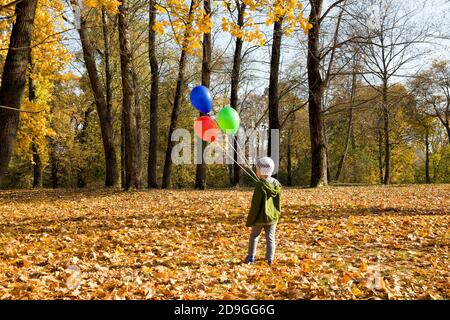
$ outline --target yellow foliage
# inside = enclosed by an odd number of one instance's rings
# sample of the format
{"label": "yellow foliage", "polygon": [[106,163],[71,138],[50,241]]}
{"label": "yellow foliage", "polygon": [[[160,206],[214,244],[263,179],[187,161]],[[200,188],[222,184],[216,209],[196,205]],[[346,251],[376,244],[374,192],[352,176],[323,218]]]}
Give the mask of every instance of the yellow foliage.
{"label": "yellow foliage", "polygon": [[[265,44],[265,38],[263,33],[259,30],[258,26],[250,16],[253,12],[258,11],[267,10],[267,17],[264,22],[267,27],[281,19],[288,26],[284,29],[284,33],[288,36],[292,34],[297,26],[299,27],[307,34],[308,30],[312,28],[307,19],[303,17],[303,5],[297,0],[276,0],[272,1],[266,0],[257,1],[253,0],[241,0],[247,6],[245,14],[244,13],[245,21],[244,26],[240,27],[236,22],[230,20],[225,17],[222,18],[222,30],[225,32],[229,32],[232,36],[241,38],[245,41],[255,43],[261,46]],[[235,10],[236,3],[228,0],[223,0],[222,5],[231,11]]]}
{"label": "yellow foliage", "polygon": [[179,44],[188,54],[195,55],[200,55],[202,46],[201,42],[203,34],[211,32],[211,18],[209,14],[208,16],[203,8],[203,1],[199,0],[192,0],[194,1],[191,13],[189,13],[190,1],[174,0],[162,0],[160,6],[157,6],[157,10],[166,13],[167,19],[155,23],[153,28],[157,33],[162,34],[168,31],[172,33],[177,44]]}
{"label": "yellow foliage", "polygon": [[[29,92],[27,87],[22,104],[22,110],[41,111],[37,113],[28,113],[24,112],[20,114],[20,123],[17,135],[17,141],[15,147],[15,151],[22,157],[32,161],[32,153],[30,147],[31,142],[37,144],[39,153],[45,167],[48,158],[46,146],[46,137],[51,136],[53,132],[50,127],[51,116],[50,113],[50,105],[52,94],[53,83],[63,77],[63,72],[71,57],[67,50],[61,41],[65,30],[63,26],[62,14],[64,10],[64,5],[62,0],[40,0],[37,5],[32,43],[32,66],[28,71],[28,78],[32,79],[35,87],[36,100],[30,102],[28,98]],[[4,47],[8,46],[10,34],[10,28],[5,28],[0,34],[0,47]],[[14,11],[14,6],[7,9],[11,15]],[[0,6],[10,2],[8,1],[0,0]],[[0,27],[3,27],[5,21],[1,21]],[[5,10],[0,13],[3,14]]]}
{"label": "yellow foliage", "polygon": [[[5,48],[8,46],[9,38],[9,33],[12,26],[13,20],[13,18],[9,18],[7,19],[2,17],[13,17],[14,13],[14,6],[11,6],[0,10],[0,15],[3,19],[0,19],[0,42],[1,48]],[[6,5],[7,4],[11,3],[12,0],[0,0],[0,7],[2,7]]]}
{"label": "yellow foliage", "polygon": [[285,30],[285,34],[289,36],[293,33],[294,29],[298,26],[307,34],[308,30],[312,28],[312,25],[308,23],[308,19],[303,17],[303,5],[296,0],[274,0],[273,4],[271,8],[269,8],[269,17],[266,21],[266,25],[269,25],[277,21],[282,17],[284,22],[288,25]]}
{"label": "yellow foliage", "polygon": [[155,24],[153,26],[153,30],[159,34],[164,34],[164,29],[165,23],[163,22],[155,22]]}
{"label": "yellow foliage", "polygon": [[36,85],[36,93],[37,97],[33,102],[25,98],[22,104],[22,109],[24,109],[38,112],[39,113],[21,113],[20,118],[20,126],[17,135],[17,141],[15,145],[16,152],[22,157],[32,161],[32,154],[30,146],[33,141],[37,145],[42,162],[45,165],[48,159],[48,154],[46,148],[46,137],[54,134],[49,124],[51,119],[50,110],[51,88],[53,84],[41,75],[34,75],[34,81]]}
{"label": "yellow foliage", "polygon": [[100,8],[104,6],[105,6],[107,10],[111,13],[118,13],[118,8],[120,5],[120,1],[116,0],[84,0],[84,5],[89,8]]}

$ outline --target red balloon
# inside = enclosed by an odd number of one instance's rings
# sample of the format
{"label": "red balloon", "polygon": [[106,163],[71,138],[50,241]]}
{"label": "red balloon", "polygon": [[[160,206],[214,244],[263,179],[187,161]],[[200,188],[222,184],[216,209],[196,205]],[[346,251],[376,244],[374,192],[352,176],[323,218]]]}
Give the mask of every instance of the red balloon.
{"label": "red balloon", "polygon": [[214,142],[217,138],[219,131],[216,123],[213,119],[208,116],[201,116],[194,121],[194,130],[195,134],[203,140],[209,142]]}

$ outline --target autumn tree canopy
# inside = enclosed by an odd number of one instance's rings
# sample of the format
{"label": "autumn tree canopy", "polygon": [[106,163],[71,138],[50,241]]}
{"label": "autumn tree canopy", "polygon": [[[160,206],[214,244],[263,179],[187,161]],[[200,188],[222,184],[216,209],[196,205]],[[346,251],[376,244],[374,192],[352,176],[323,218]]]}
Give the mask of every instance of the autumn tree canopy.
{"label": "autumn tree canopy", "polygon": [[[208,10],[208,2],[168,0],[142,1],[95,0],[51,1],[42,0],[37,3],[29,50],[14,58],[26,59],[23,91],[20,95],[20,112],[14,111],[18,106],[5,101],[0,109],[17,121],[17,130],[4,124],[2,147],[12,152],[5,153],[0,172],[5,187],[46,186],[89,186],[98,185],[130,187],[157,186],[187,187],[197,185],[214,187],[245,184],[251,181],[238,165],[226,164],[201,167],[171,164],[172,132],[181,127],[192,133],[195,111],[189,104],[189,91],[207,77],[214,100],[214,113],[227,104],[239,112],[244,130],[279,130],[278,138],[261,139],[257,148],[261,154],[271,152],[271,145],[279,146],[280,169],[279,177],[285,184],[318,186],[330,183],[412,183],[449,181],[449,117],[447,87],[448,58],[431,57],[427,67],[423,67],[428,50],[438,52],[427,28],[427,16],[421,17],[419,7],[411,7],[385,0],[365,12],[363,4],[352,1],[282,1],[272,0],[212,1]],[[1,0],[0,5],[0,70],[5,77],[8,73],[7,56],[13,61],[14,25],[18,18],[15,1]],[[235,161],[241,157],[236,144],[232,156]],[[127,174],[134,176],[132,183],[126,183]]]}

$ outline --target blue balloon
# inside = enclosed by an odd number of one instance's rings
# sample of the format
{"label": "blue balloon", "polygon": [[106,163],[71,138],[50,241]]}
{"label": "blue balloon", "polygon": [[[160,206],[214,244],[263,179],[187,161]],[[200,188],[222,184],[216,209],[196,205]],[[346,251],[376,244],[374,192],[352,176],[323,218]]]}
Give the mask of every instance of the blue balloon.
{"label": "blue balloon", "polygon": [[192,104],[195,108],[201,112],[205,113],[209,113],[212,109],[212,97],[210,92],[209,89],[203,86],[197,86],[191,91],[190,96],[190,100]]}

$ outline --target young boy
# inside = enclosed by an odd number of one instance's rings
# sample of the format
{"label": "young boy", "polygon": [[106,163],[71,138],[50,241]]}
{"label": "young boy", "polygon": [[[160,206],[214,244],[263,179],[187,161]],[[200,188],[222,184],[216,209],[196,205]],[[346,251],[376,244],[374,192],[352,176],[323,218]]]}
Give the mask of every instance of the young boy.
{"label": "young boy", "polygon": [[266,260],[270,266],[274,260],[275,248],[275,237],[276,227],[281,211],[280,201],[281,191],[281,184],[275,178],[271,177],[275,167],[272,159],[268,157],[263,157],[258,160],[256,166],[256,174],[259,180],[253,194],[251,205],[246,224],[247,227],[252,227],[249,240],[248,254],[245,260],[246,264],[253,264],[255,260],[256,249],[260,234],[263,228],[265,229],[266,247]]}

